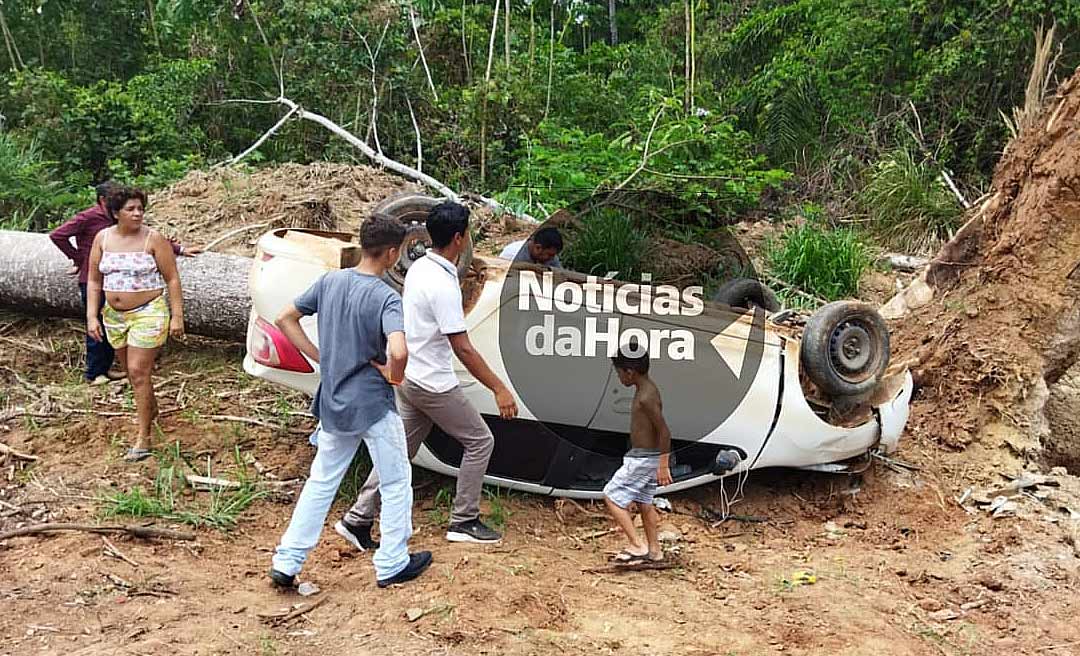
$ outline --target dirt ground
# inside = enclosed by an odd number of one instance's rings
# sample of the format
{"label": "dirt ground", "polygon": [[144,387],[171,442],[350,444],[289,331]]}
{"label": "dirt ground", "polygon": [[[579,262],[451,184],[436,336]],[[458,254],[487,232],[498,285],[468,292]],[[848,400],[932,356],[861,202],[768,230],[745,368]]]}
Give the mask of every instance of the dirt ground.
{"label": "dirt ground", "polygon": [[[675,513],[664,516],[668,553],[679,568],[645,572],[589,573],[621,546],[598,505],[493,490],[484,510],[504,522],[505,540],[498,546],[459,546],[443,541],[447,479],[418,470],[414,547],[433,550],[436,562],[421,579],[401,587],[378,590],[367,554],[358,554],[328,529],[300,578],[322,589],[311,598],[275,592],[267,580],[271,551],[289,519],[296,486],[283,482],[303,475],[314,452],[304,437],[311,425],[303,398],[243,374],[240,346],[191,337],[168,346],[155,380],[162,411],[158,448],[176,444],[189,472],[247,481],[268,493],[239,515],[235,528],[195,527],[193,543],[108,536],[120,559],[99,535],[77,532],[19,537],[0,542],[0,654],[324,654],[328,653],[505,654],[989,654],[1080,654],[1077,526],[1065,512],[1076,505],[1078,480],[1056,470],[1054,495],[1016,497],[1016,513],[995,519],[970,501],[956,502],[970,486],[979,493],[1021,473],[1019,462],[1003,452],[970,448],[962,454],[943,452],[933,436],[916,431],[905,436],[898,457],[921,468],[916,473],[876,465],[859,477],[775,470],[750,476],[733,518],[718,524],[703,511],[719,507],[719,485],[672,496]],[[104,497],[139,488],[152,494],[162,457],[132,466],[119,459],[132,429],[131,400],[125,382],[89,389],[80,382],[81,327],[73,322],[0,315],[0,443],[40,459],[30,463],[8,457],[0,471],[0,531],[43,521],[103,521]],[[180,489],[175,508],[208,508],[212,494]],[[260,616],[315,602],[321,605],[286,622]],[[365,466],[361,462],[330,515],[340,517]],[[107,521],[158,524],[191,530],[178,522],[146,517],[117,517]],[[934,408],[916,401],[914,426]]]}

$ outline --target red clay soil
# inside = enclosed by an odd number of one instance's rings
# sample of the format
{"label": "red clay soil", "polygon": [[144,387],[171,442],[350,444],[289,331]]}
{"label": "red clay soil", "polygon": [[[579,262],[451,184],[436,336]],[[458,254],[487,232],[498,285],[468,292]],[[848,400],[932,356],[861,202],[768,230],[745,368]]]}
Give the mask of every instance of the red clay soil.
{"label": "red clay soil", "polygon": [[1009,442],[1018,451],[1036,450],[1050,432],[1042,411],[1050,389],[1076,361],[1080,346],[1080,310],[1077,266],[1080,262],[1080,71],[1061,86],[1031,127],[1010,144],[996,169],[990,196],[956,237],[931,264],[927,279],[935,289],[934,301],[893,324],[894,354],[916,359],[916,379],[920,387],[913,426],[948,447],[961,448],[997,426],[1014,435]]}

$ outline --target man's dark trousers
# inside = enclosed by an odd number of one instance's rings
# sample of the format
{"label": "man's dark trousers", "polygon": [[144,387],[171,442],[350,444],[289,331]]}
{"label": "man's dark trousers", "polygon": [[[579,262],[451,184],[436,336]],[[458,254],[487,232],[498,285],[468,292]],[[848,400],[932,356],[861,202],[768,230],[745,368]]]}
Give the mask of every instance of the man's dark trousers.
{"label": "man's dark trousers", "polygon": [[[85,376],[87,381],[92,381],[99,376],[107,373],[113,363],[115,352],[102,331],[103,340],[97,341],[87,334],[85,339],[86,345],[86,367]],[[84,309],[87,304],[87,283],[79,283],[80,293]],[[100,310],[104,305],[104,294],[102,294],[98,316],[100,322],[102,320]]]}

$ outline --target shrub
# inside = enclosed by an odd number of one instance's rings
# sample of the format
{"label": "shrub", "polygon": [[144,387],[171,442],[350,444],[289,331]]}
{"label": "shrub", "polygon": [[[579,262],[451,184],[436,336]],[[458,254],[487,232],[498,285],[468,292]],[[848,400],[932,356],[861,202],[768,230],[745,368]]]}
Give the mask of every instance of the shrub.
{"label": "shrub", "polygon": [[869,218],[876,237],[889,246],[909,252],[929,252],[941,241],[947,239],[956,228],[962,210],[938,178],[939,172],[926,162],[918,161],[908,148],[899,148],[876,164],[871,172],[869,181],[860,196],[860,203]]}
{"label": "shrub", "polygon": [[566,267],[582,273],[604,276],[610,271],[617,271],[619,280],[636,280],[640,273],[640,262],[645,243],[645,236],[628,217],[608,208],[601,208],[584,217],[580,227],[569,232],[564,250],[560,257]]}
{"label": "shrub", "polygon": [[0,229],[36,230],[48,227],[83,205],[88,205],[93,194],[89,188],[58,181],[51,163],[43,159],[41,150],[34,141],[23,143],[14,133],[0,131]]}
{"label": "shrub", "polygon": [[766,248],[766,261],[770,272],[784,283],[831,301],[857,295],[860,278],[872,261],[867,249],[856,233],[850,228],[832,229],[811,223],[790,228],[777,240],[769,243]]}

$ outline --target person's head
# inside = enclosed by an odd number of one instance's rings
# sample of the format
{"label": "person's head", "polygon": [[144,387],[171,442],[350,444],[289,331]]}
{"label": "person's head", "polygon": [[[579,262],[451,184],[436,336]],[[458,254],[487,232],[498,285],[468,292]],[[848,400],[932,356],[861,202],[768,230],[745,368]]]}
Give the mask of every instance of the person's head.
{"label": "person's head", "polygon": [[625,346],[621,346],[619,351],[611,359],[620,381],[625,386],[633,386],[643,377],[648,375],[650,364],[649,355],[647,349],[639,356],[629,356],[623,351],[636,352],[640,349],[635,341]]}
{"label": "person's head", "polygon": [[363,259],[383,269],[388,268],[396,262],[399,256],[401,245],[406,233],[406,227],[399,221],[386,215],[376,214],[364,221],[359,230],[359,237]]}
{"label": "person's head", "polygon": [[563,237],[557,228],[549,226],[540,229],[532,236],[527,244],[531,260],[538,264],[547,264],[563,250]]}
{"label": "person's head", "polygon": [[118,185],[111,180],[100,183],[95,187],[96,195],[96,204],[103,208],[107,209],[106,204],[107,198],[109,195]]}
{"label": "person's head", "polygon": [[124,229],[137,229],[141,226],[148,198],[143,190],[131,187],[118,186],[111,190],[106,198],[106,208],[112,218]]}
{"label": "person's head", "polygon": [[466,245],[469,238],[469,209],[462,205],[451,201],[447,201],[437,205],[430,210],[426,222],[426,227],[432,241],[432,248],[451,261],[455,261]]}

